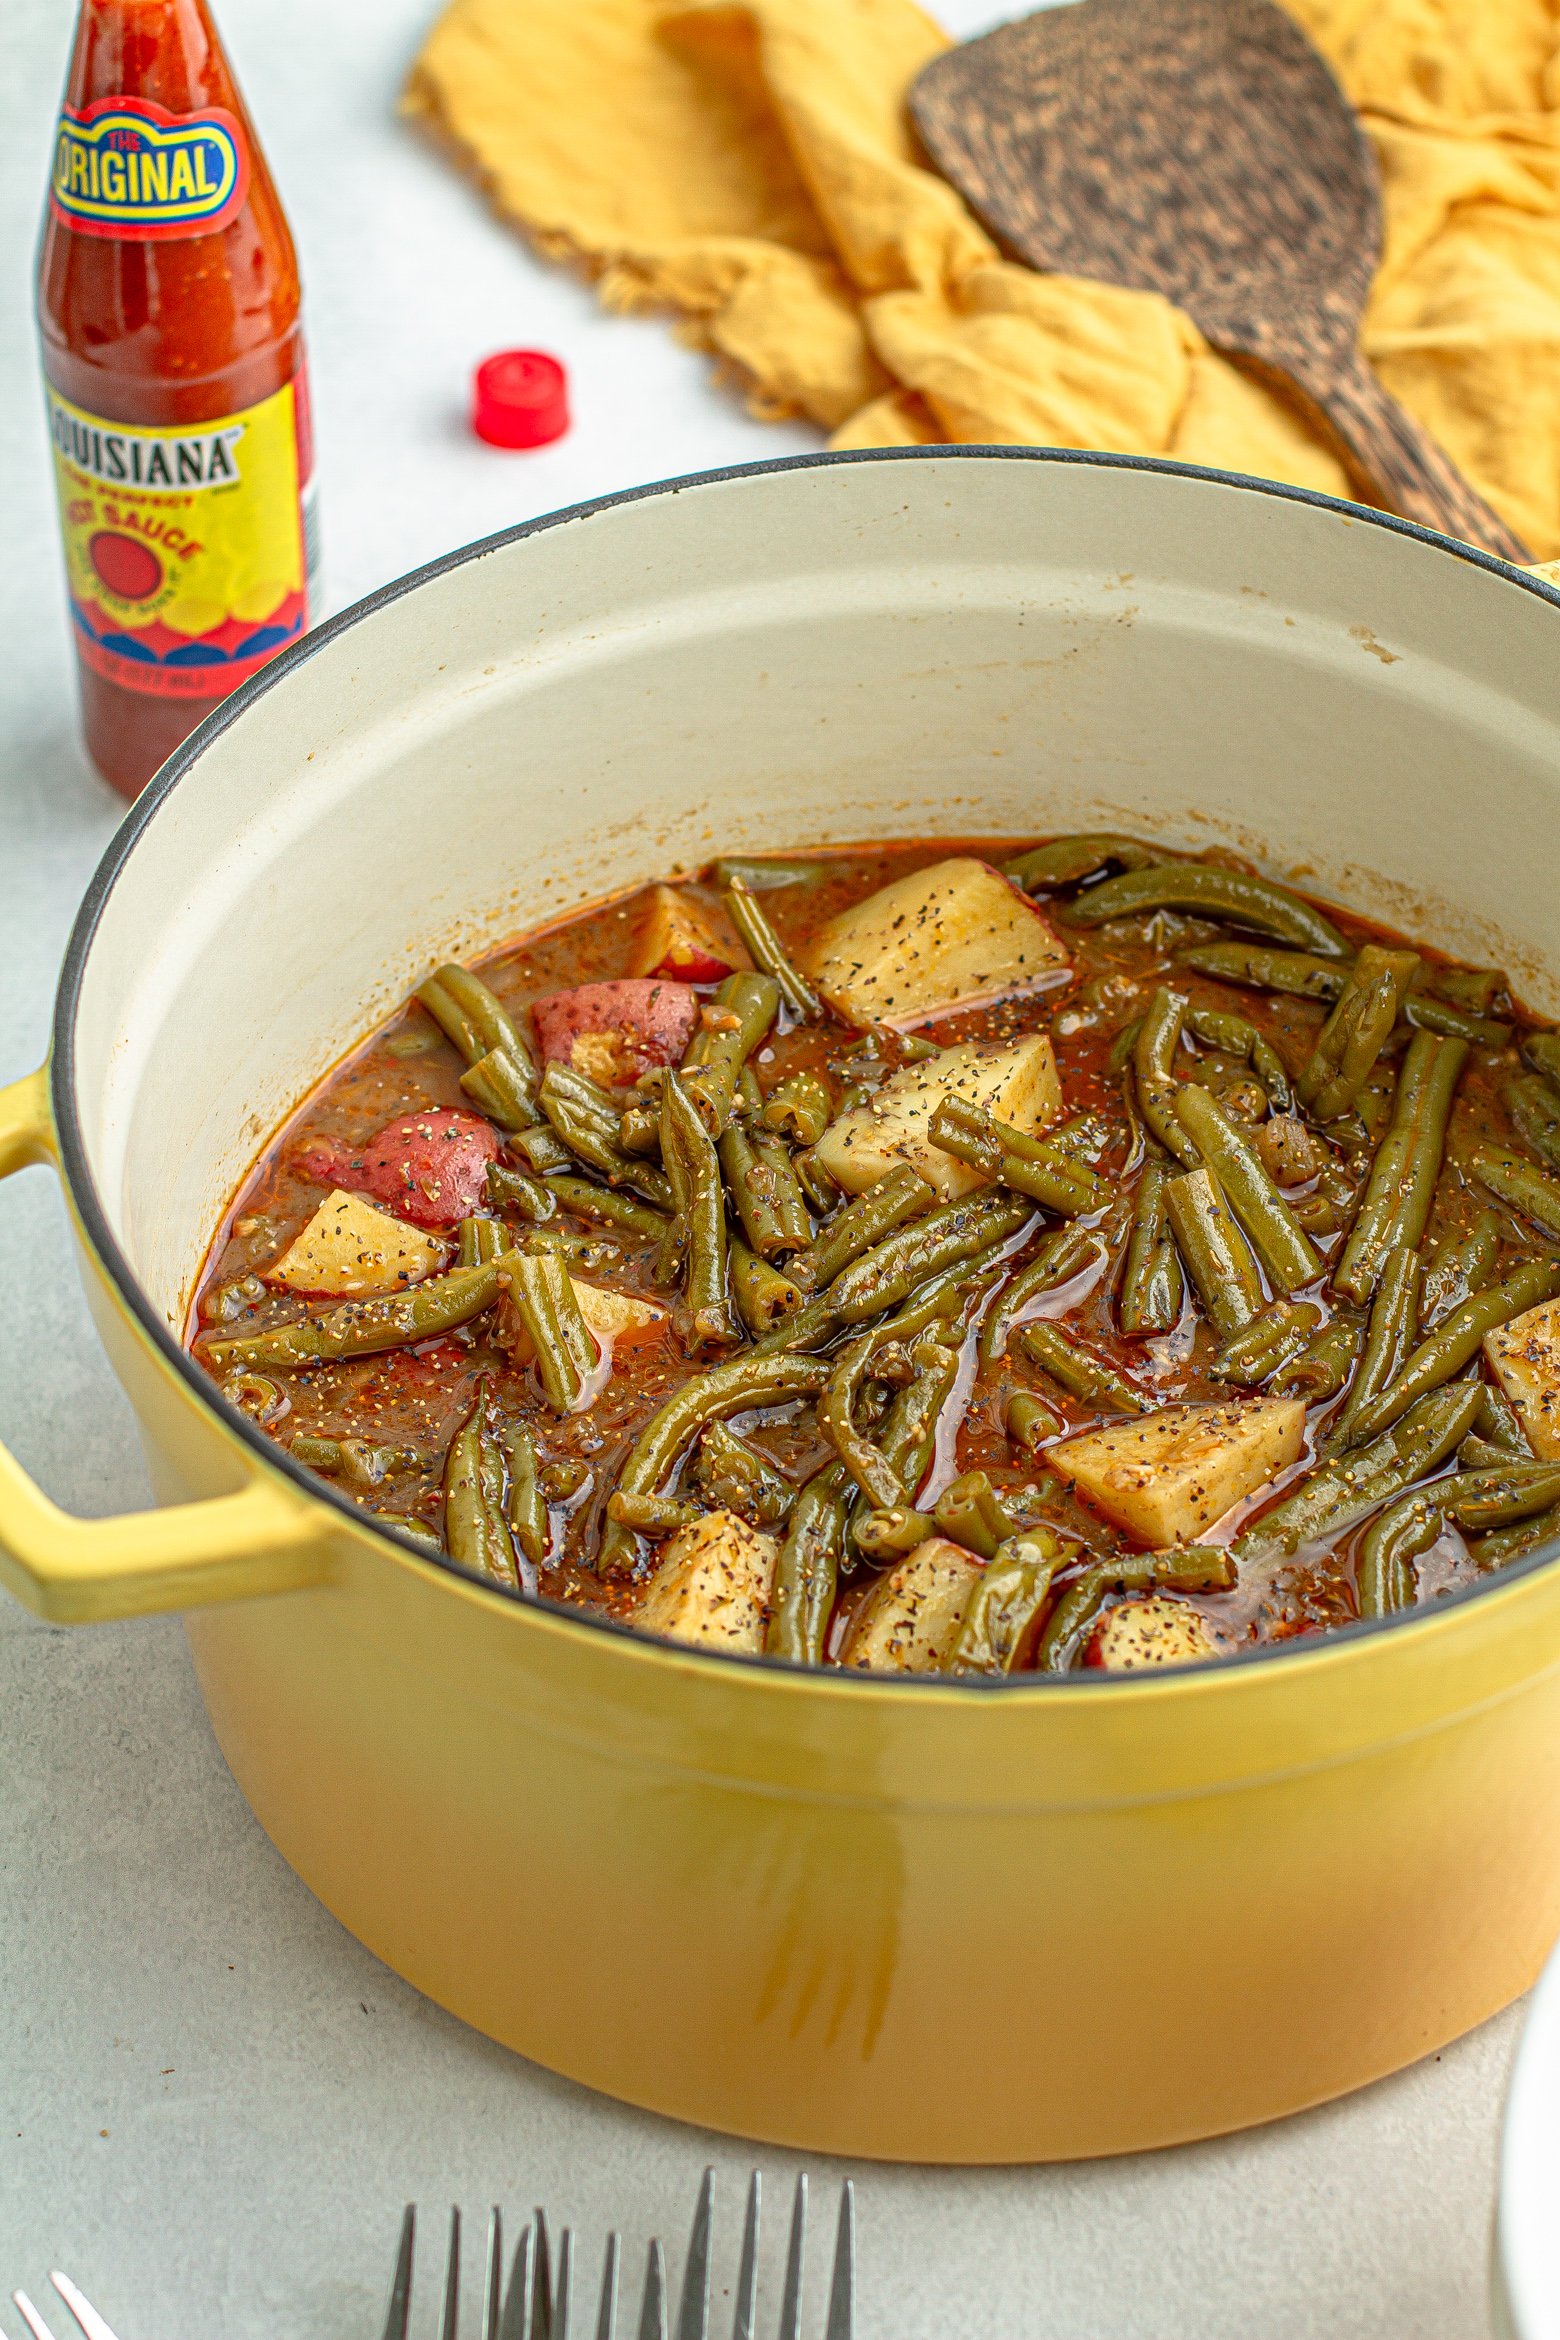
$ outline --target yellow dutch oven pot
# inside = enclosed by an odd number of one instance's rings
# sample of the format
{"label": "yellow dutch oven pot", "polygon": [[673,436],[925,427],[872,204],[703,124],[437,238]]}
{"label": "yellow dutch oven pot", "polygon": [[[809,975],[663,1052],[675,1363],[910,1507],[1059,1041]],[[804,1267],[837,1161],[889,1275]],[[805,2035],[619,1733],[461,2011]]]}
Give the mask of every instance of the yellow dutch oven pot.
{"label": "yellow dutch oven pot", "polygon": [[214,1226],[265,1137],[328,1065],[442,955],[477,951],[582,900],[730,850],[907,834],[1022,836],[1089,825],[1155,830],[1179,845],[1233,844],[1312,889],[1510,973],[1534,1008],[1560,1013],[1554,838],[1560,765],[1560,595],[1483,556],[1349,506],[1169,465],[1012,450],[923,450],[772,465],[627,495],[503,535],[394,586],[302,643],[204,725],[128,817],[82,910],[60,989],[52,1067],[0,1098],[0,1164],[59,1163],[97,1323],[140,1418],[164,1510],[109,1522],[67,1518],[7,1460],[0,1472],[0,1574],[41,1615],[74,1622],[181,1608],[220,1745],[264,1828],[327,1906],[399,1974],[493,2037],[592,2086],[682,2118],[816,2150],[968,2163],[1095,2155],[1216,2133],[1333,2096],[1435,2049],[1520,1993],[1560,1926],[1560,1569],[1534,1562],[1411,1618],[1163,1677],[979,1684],[846,1677],[694,1655],[479,1583],[380,1532],[229,1409],[180,1350],[186,1304]]}

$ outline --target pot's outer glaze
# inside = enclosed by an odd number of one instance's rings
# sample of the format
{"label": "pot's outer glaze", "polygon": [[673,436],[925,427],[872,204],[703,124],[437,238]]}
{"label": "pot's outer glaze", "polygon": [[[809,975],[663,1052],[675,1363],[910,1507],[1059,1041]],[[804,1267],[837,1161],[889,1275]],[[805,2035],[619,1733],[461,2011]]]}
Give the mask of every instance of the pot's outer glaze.
{"label": "pot's outer glaze", "polygon": [[209,1232],[261,1142],[327,1063],[438,960],[713,851],[909,833],[1027,835],[1102,823],[1245,846],[1276,873],[1510,971],[1535,1008],[1560,1011],[1551,872],[1560,732],[1555,595],[1493,562],[1348,506],[1173,467],[1015,451],[933,450],[765,467],[625,497],[473,549],[311,636],[199,731],[130,818],[85,906],[62,988],[53,1072],[0,1095],[0,1172],[59,1150],[97,1322],[140,1416],[166,1511],[124,1522],[69,1522],[0,1455],[0,1575],[44,1613],[70,1620],[184,1606],[203,1692],[232,1770],[279,1848],[347,1927],[438,2002],[550,2067],[668,2114],[819,2151],[968,2162],[1087,2156],[1206,2135],[1319,2101],[1431,2051],[1519,1994],[1560,1926],[1560,1570],[1539,1562],[1410,1621],[1165,1677],[990,1686],[845,1678],[697,1656],[499,1594],[378,1534],[227,1410],[176,1346]]}

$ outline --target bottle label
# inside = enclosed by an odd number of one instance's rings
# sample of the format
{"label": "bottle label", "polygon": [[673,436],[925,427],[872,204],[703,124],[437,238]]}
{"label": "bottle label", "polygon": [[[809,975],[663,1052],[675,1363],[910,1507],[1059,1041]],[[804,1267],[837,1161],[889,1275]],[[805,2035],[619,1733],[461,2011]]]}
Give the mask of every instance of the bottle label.
{"label": "bottle label", "polygon": [[46,387],[71,609],[79,655],[94,672],[122,686],[159,697],[211,698],[235,689],[307,628],[308,595],[294,388],[291,382],[262,403],[229,417],[181,427],[136,427],[90,415]]}
{"label": "bottle label", "polygon": [[150,100],[128,97],[97,99],[81,108],[64,107],[58,121],[50,198],[57,217],[77,232],[121,239],[157,240],[214,233],[239,212],[248,193],[249,161],[243,128],[231,113],[218,107],[176,116]]}

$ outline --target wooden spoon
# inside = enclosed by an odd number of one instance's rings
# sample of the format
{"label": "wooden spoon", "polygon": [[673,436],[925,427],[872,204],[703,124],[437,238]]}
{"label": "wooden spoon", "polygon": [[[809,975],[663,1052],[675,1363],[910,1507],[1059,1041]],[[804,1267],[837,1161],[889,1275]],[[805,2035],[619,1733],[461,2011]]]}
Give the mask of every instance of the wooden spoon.
{"label": "wooden spoon", "polygon": [[1274,0],[1080,0],[1015,22],[942,55],[919,74],[909,110],[929,155],[1003,247],[1033,266],[1160,292],[1188,312],[1212,345],[1261,375],[1280,376],[1324,423],[1370,496],[1398,514],[1524,563],[1530,553],[1468,483],[1439,445],[1389,394],[1358,350],[1358,328],[1382,241],[1380,191],[1374,154],[1326,63]]}

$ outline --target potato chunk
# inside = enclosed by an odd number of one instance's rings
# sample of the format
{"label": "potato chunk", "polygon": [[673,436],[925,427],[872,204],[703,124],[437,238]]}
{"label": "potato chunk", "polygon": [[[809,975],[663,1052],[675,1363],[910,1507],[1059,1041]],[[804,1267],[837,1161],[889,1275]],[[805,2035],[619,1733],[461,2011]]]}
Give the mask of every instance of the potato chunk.
{"label": "potato chunk", "polygon": [[687,984],[715,982],[735,970],[749,968],[751,959],[726,920],[680,889],[664,884],[653,885],[627,973],[632,977],[666,976]]}
{"label": "potato chunk", "polygon": [[756,1654],[762,1651],[769,1595],[779,1551],[778,1539],[754,1528],[730,1510],[716,1510],[672,1539],[635,1612],[633,1622],[643,1631],[703,1647]]}
{"label": "potato chunk", "polygon": [[1026,989],[1069,965],[1068,955],[1048,922],[1016,887],[985,861],[957,856],[893,882],[829,922],[808,944],[800,959],[826,1002],[848,1021],[907,1028],[938,1015],[998,1000]]}
{"label": "potato chunk", "polygon": [[1217,1655],[1219,1646],[1202,1615],[1185,1603],[1162,1593],[1125,1600],[1107,1613],[1094,1631],[1084,1661],[1089,1666],[1122,1672],[1188,1664]]}
{"label": "potato chunk", "polygon": [[1485,1335],[1483,1346],[1488,1362],[1511,1403],[1536,1457],[1546,1460],[1560,1460],[1560,1300],[1548,1300]]}
{"label": "potato chunk", "polygon": [[907,1162],[934,1186],[941,1198],[949,1200],[988,1183],[983,1173],[934,1145],[927,1133],[932,1116],[947,1098],[956,1096],[1029,1133],[1055,1122],[1062,1112],[1061,1088],[1049,1035],[1037,1034],[1015,1043],[988,1041],[966,1042],[892,1074],[873,1098],[838,1117],[824,1133],[814,1152],[821,1165],[848,1194],[862,1192],[898,1163]]}
{"label": "potato chunk", "polygon": [[879,1583],[855,1615],[842,1654],[842,1664],[863,1670],[918,1672],[940,1671],[953,1647],[971,1594],[982,1573],[980,1564],[964,1547],[941,1537],[931,1537],[913,1550]]}
{"label": "potato chunk", "polygon": [[1152,1550],[1196,1541],[1235,1504],[1255,1493],[1301,1456],[1305,1410],[1303,1399],[1261,1399],[1229,1404],[1181,1404],[1084,1434],[1047,1450],[1045,1459],[1094,1503],[1105,1516]]}
{"label": "potato chunk", "polygon": [[[639,1295],[627,1294],[571,1276],[569,1280],[587,1327],[604,1351],[661,1339],[669,1314],[664,1306]],[[497,1322],[497,1338],[518,1366],[530,1363],[535,1353],[531,1337],[508,1295],[500,1301]]]}
{"label": "potato chunk", "polygon": [[337,1189],[327,1197],[285,1252],[261,1273],[265,1282],[308,1295],[352,1297],[376,1295],[399,1290],[441,1269],[449,1258],[448,1247],[423,1230],[380,1210],[362,1194]]}

